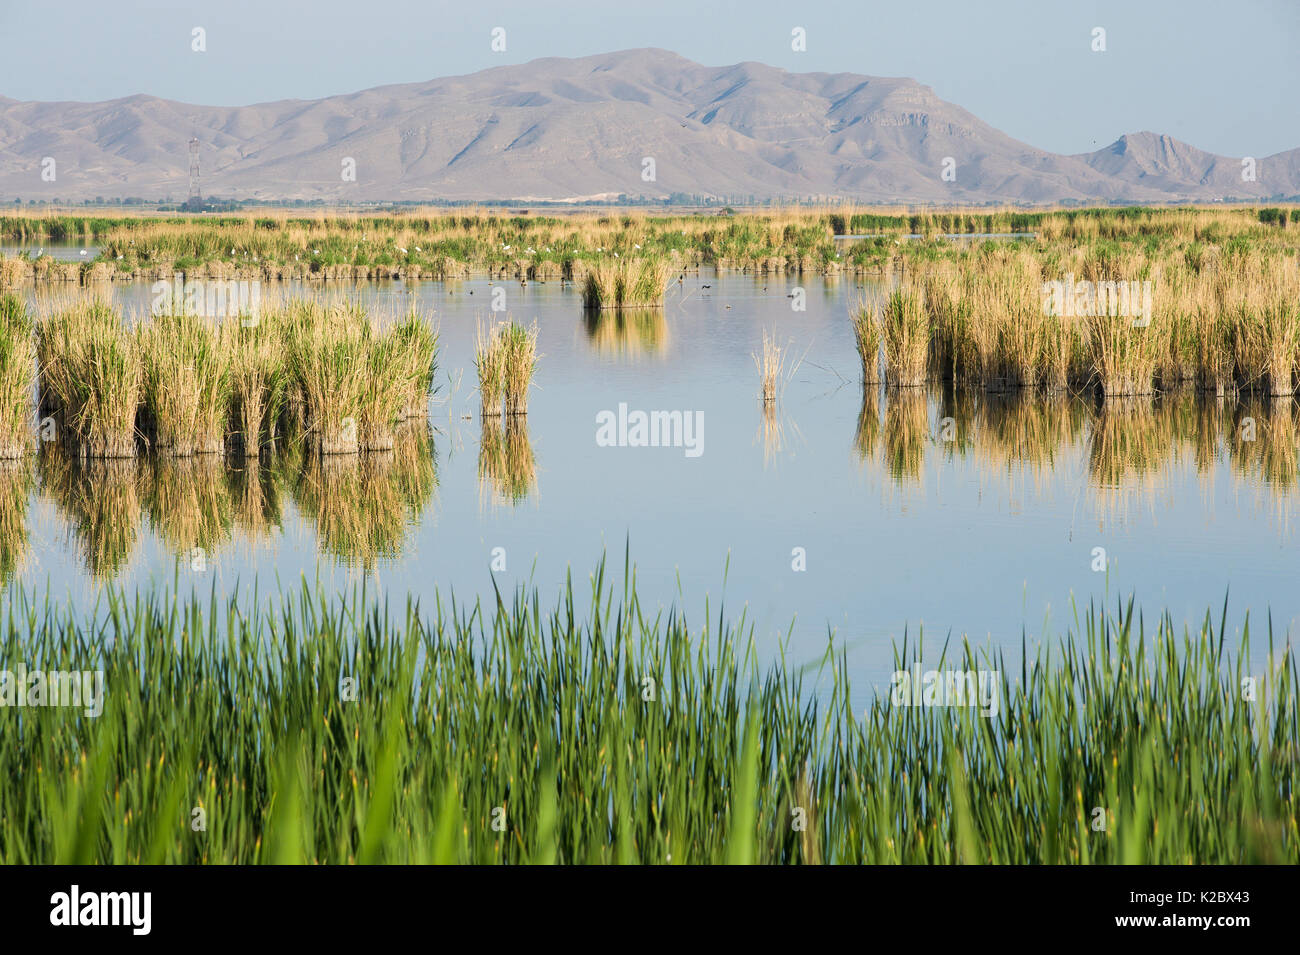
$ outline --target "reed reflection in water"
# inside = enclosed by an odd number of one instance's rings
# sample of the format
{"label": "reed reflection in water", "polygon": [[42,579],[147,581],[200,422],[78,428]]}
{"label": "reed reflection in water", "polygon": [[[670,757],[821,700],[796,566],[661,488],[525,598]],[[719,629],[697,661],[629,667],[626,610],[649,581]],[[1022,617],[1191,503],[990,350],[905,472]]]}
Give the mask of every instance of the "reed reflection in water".
{"label": "reed reflection in water", "polygon": [[[426,518],[437,487],[436,450],[428,421],[410,421],[397,426],[393,450],[327,458],[303,452],[302,442],[288,441],[260,460],[210,455],[185,458],[158,456],[116,461],[82,461],[55,447],[39,455],[39,484],[62,517],[88,571],[98,580],[119,576],[138,547],[143,516],[166,550],[183,560],[209,559],[229,544],[237,527],[252,541],[270,541],[281,528],[287,499],[313,527],[318,550],[343,564],[371,570],[379,560],[402,557],[414,528]],[[0,571],[7,582],[20,563],[27,544],[26,506],[33,479],[12,468],[0,472]]]}
{"label": "reed reflection in water", "polygon": [[928,448],[937,449],[945,461],[969,462],[980,479],[1022,480],[1044,491],[1077,478],[1086,484],[1090,502],[1101,520],[1121,520],[1133,502],[1152,502],[1179,469],[1192,469],[1204,482],[1212,482],[1225,461],[1240,482],[1269,499],[1278,513],[1284,513],[1300,485],[1296,401],[1258,396],[1218,398],[1189,390],[1153,397],[1103,401],[1077,396],[1044,398],[1034,394],[997,394],[947,389],[928,394],[915,389],[883,389],[865,386],[852,443],[853,453],[863,465],[876,464],[899,489],[922,486]]}

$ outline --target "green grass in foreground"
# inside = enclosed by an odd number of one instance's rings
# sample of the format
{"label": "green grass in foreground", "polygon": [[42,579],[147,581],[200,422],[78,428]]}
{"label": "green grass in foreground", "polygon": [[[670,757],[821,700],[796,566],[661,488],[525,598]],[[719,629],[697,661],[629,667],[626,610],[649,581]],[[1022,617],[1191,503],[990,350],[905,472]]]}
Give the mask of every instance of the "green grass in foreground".
{"label": "green grass in foreground", "polygon": [[[11,597],[0,647],[0,668],[105,669],[108,703],[99,719],[61,708],[0,708],[0,860],[7,862],[780,862],[1219,863],[1300,861],[1296,816],[1297,672],[1290,650],[1253,670],[1247,654],[1224,653],[1224,622],[1179,635],[1168,618],[1147,633],[1128,607],[1112,618],[1092,609],[1069,637],[1024,663],[963,650],[962,659],[925,658],[926,668],[1000,669],[1005,689],[997,717],[981,718],[974,709],[893,706],[886,684],[864,714],[851,712],[844,654],[829,652],[820,669],[758,664],[744,625],[692,627],[676,613],[646,619],[626,575],[618,597],[600,567],[585,609],[568,589],[552,611],[522,594],[496,605],[393,612],[360,594],[338,603],[310,587],[244,615],[217,602],[159,594],[112,598],[91,625],[64,608]],[[1243,701],[1241,681],[1260,675],[1257,700]],[[917,657],[915,644],[897,652],[898,667]],[[1094,807],[1105,809],[1106,831],[1093,830]],[[340,699],[348,679],[355,680],[356,702]],[[821,674],[820,705],[810,692],[814,670]],[[196,806],[206,813],[206,829],[195,831]]]}

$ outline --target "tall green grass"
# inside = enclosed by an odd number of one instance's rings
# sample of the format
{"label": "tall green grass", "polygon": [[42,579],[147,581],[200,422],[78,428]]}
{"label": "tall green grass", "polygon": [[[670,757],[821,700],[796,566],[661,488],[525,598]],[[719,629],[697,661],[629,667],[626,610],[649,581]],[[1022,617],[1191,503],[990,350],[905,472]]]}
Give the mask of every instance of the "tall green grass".
{"label": "tall green grass", "polygon": [[[108,700],[98,719],[60,708],[0,708],[0,859],[7,863],[73,862],[884,863],[1231,863],[1300,861],[1295,784],[1300,763],[1296,665],[1288,647],[1252,660],[1246,627],[1240,651],[1226,651],[1226,618],[1180,632],[1167,616],[1146,627],[1128,603],[1109,615],[1090,607],[1063,640],[1022,656],[902,642],[894,666],[999,670],[1006,686],[995,717],[968,708],[897,706],[883,680],[864,707],[854,701],[844,650],[830,646],[821,660],[760,663],[747,624],[650,611],[638,599],[634,572],[612,582],[599,566],[588,602],[566,587],[554,605],[520,592],[485,605],[384,606],[362,591],[332,599],[311,587],[270,600],[114,593],[93,621],[57,604],[11,597],[0,642],[0,666],[105,670]],[[1255,699],[1244,698],[1243,679],[1257,677]]]}

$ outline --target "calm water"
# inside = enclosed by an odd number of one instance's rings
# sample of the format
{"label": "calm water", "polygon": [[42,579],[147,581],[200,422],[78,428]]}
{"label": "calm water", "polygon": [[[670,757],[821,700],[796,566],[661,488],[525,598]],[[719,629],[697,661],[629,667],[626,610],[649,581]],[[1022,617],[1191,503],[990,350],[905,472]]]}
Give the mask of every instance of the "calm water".
{"label": "calm water", "polygon": [[[229,466],[142,464],[104,479],[42,464],[28,498],[24,540],[14,548],[12,583],[90,604],[105,579],[133,588],[180,578],[202,589],[293,584],[301,573],[341,586],[365,578],[393,598],[491,594],[493,548],[504,548],[507,570],[495,575],[504,588],[531,581],[549,602],[571,567],[580,592],[604,551],[619,571],[628,542],[645,603],[681,607],[700,625],[707,596],[713,620],[723,600],[730,619],[744,610],[766,652],[789,630],[795,661],[816,659],[831,631],[864,681],[879,680],[890,666],[890,642],[921,625],[937,645],[949,633],[1018,648],[1022,634],[1057,633],[1072,617],[1069,604],[1134,592],[1149,619],[1164,609],[1196,626],[1209,607],[1217,616],[1230,589],[1229,619],[1238,627],[1247,608],[1258,625],[1271,613],[1277,635],[1300,624],[1295,407],[1204,403],[1185,396],[1101,414],[1091,402],[1018,401],[975,395],[862,393],[847,312],[850,303],[881,288],[806,278],[807,310],[794,312],[787,295],[800,280],[705,274],[675,285],[659,318],[588,323],[572,287],[483,281],[363,286],[343,292],[393,313],[415,304],[440,322],[439,392],[432,405],[429,437],[416,433],[392,460],[303,471],[290,461],[262,474],[229,474]],[[487,319],[493,284],[504,284],[510,317],[540,325],[540,362],[525,431],[482,434],[472,364],[475,321]],[[622,403],[634,410],[680,410],[703,414],[703,454],[689,458],[682,448],[599,447],[596,416]],[[789,345],[793,375],[774,413],[764,414],[753,359],[764,329]],[[127,309],[147,309],[150,289],[143,284],[110,289]],[[1255,423],[1255,441],[1234,440],[1246,415]],[[207,566],[191,570],[192,547],[202,545]],[[1097,547],[1105,549],[1109,573],[1094,572]],[[795,547],[806,552],[806,571],[791,569]]]}
{"label": "calm water", "polygon": [[35,242],[24,244],[0,244],[0,255],[13,256],[26,252],[33,260],[44,254],[60,262],[82,261],[93,261],[100,249],[97,245],[63,241]]}

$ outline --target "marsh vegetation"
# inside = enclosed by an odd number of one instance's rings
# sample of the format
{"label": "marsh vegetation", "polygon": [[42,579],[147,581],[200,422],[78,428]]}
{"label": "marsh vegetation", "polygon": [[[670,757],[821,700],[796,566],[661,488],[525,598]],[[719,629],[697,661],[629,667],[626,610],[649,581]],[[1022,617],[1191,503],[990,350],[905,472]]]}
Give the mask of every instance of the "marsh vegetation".
{"label": "marsh vegetation", "polygon": [[[601,564],[585,601],[569,586],[552,605],[523,590],[489,605],[386,608],[361,591],[336,602],[308,586],[256,606],[155,592],[136,600],[111,592],[107,614],[85,620],[48,603],[5,616],[0,646],[4,666],[32,657],[105,674],[104,712],[93,720],[66,708],[0,708],[0,858],[6,863],[370,863],[379,862],[574,863],[1295,863],[1300,860],[1296,791],[1300,762],[1297,669],[1289,647],[1252,659],[1248,643],[1224,648],[1225,621],[1208,615],[1197,629],[1180,631],[1165,617],[1146,624],[1126,605],[1085,607],[1054,648],[1011,655],[917,638],[896,645],[894,669],[997,673],[996,692],[980,705],[921,706],[888,682],[877,685],[864,712],[852,706],[847,663],[832,649],[819,661],[758,663],[748,624],[646,615],[631,573],[617,586]],[[196,838],[189,807],[204,808],[207,828]],[[1258,694],[1243,698],[1244,676],[1257,679]]]}

